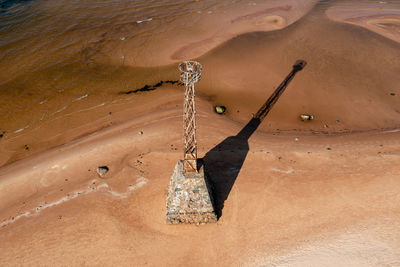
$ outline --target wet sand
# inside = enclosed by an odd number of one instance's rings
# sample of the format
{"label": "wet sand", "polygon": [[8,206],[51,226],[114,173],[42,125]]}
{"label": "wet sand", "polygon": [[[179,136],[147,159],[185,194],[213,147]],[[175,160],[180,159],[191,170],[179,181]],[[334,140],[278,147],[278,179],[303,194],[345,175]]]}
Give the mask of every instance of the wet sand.
{"label": "wet sand", "polygon": [[[219,25],[229,25],[238,34],[247,29],[258,31],[240,35],[212,49],[199,58],[204,67],[203,79],[197,89],[199,96],[214,104],[227,106],[227,115],[238,122],[245,123],[254,111],[273,91],[290,71],[293,64],[300,59],[307,61],[309,66],[292,82],[291,87],[269,115],[269,121],[260,125],[262,131],[302,134],[332,134],[395,129],[400,127],[400,93],[398,88],[400,67],[397,60],[400,56],[397,42],[360,27],[332,21],[326,15],[335,5],[323,6],[319,4],[304,17],[292,23],[311,7],[307,4],[302,9],[294,5],[289,8],[272,1],[268,8],[264,6],[260,10],[244,10],[241,16],[232,6],[230,20],[224,24],[213,22]],[[1,132],[5,134],[0,143],[0,164],[4,165],[70,141],[86,134],[127,120],[142,113],[152,111],[148,107],[153,99],[165,98],[170,90],[163,86],[152,92],[125,95],[119,93],[130,91],[167,80],[178,80],[176,64],[159,67],[146,68],[134,66],[133,62],[125,61],[122,65],[115,63],[101,63],[101,57],[119,58],[108,51],[119,51],[113,42],[102,45],[110,49],[101,53],[89,45],[77,55],[73,62],[58,64],[21,75],[3,85],[2,98],[6,116],[2,117]],[[275,16],[279,15],[294,16],[288,19],[292,24],[281,30],[259,32],[256,24],[245,29],[235,24],[249,20],[254,22],[264,16]],[[169,58],[178,50],[159,50],[159,40],[148,44],[149,53],[142,53],[148,60],[161,58],[160,52]],[[308,123],[299,121],[299,115],[304,113],[315,115],[315,120]],[[190,35],[185,35],[183,30],[182,48],[191,43]],[[207,36],[198,36],[199,40],[208,40],[213,33],[209,31]],[[91,51],[92,55],[87,59],[83,51]],[[112,31],[115,37],[124,34]],[[133,46],[128,51],[138,53]],[[174,86],[175,90],[182,91],[182,87]],[[221,41],[234,36],[226,35]],[[119,41],[129,45],[129,40]],[[208,24],[213,20],[202,19]],[[381,14],[378,8],[375,15]]]}
{"label": "wet sand", "polygon": [[[133,14],[133,18],[127,18],[123,11],[117,10],[125,21],[120,21],[113,18],[92,28],[82,26],[94,24],[89,16],[81,24],[71,24],[65,30],[62,24],[70,21],[64,15],[58,13],[72,8],[69,4],[43,3],[33,8],[40,14],[48,13],[59,18],[54,24],[54,31],[63,29],[55,38],[44,44],[26,33],[22,36],[31,42],[30,47],[33,51],[25,52],[23,42],[10,44],[16,47],[10,51],[3,47],[5,56],[1,64],[0,77],[3,82],[0,86],[2,123],[0,131],[4,136],[0,145],[0,165],[7,164],[55,146],[63,144],[85,134],[125,120],[132,117],[132,113],[148,112],[147,103],[141,96],[124,96],[119,93],[132,90],[163,81],[177,79],[176,63],[184,59],[200,56],[236,36],[249,31],[268,31],[280,29],[297,21],[313,7],[314,3],[303,3],[296,1],[283,1],[254,2],[251,6],[248,2],[231,3],[225,0],[214,6],[207,2],[190,8],[186,14],[181,14],[167,6],[154,20],[145,19],[156,15],[144,9],[142,15]],[[103,9],[97,8],[92,13],[105,16]],[[169,19],[164,17],[167,10],[176,15]],[[165,96],[157,93],[152,96],[143,98],[157,98]],[[18,51],[22,54],[9,61]],[[44,30],[38,26],[31,31]],[[110,112],[119,116],[109,116]],[[188,32],[189,28],[195,35]],[[10,39],[16,33],[11,33]]]}
{"label": "wet sand", "polygon": [[[50,78],[68,79],[67,70],[74,70],[76,81],[91,90],[82,92],[78,87],[64,95],[52,96],[42,104],[33,106],[30,112],[2,121],[16,124],[0,140],[0,259],[9,265],[92,265],[101,264],[165,266],[169,265],[276,266],[365,266],[400,265],[399,199],[400,113],[399,68],[400,48],[395,32],[375,30],[376,19],[395,20],[393,11],[371,7],[357,14],[348,6],[345,12],[341,1],[323,8],[295,1],[271,1],[260,7],[247,6],[232,10],[216,28],[214,19],[196,20],[199,34],[195,36],[184,30],[178,30],[169,48],[160,41],[143,46],[143,61],[149,66],[128,60],[121,66],[117,62],[119,50],[112,47],[114,54],[103,46],[94,52],[89,64],[61,66],[23,75],[7,85],[27,86],[24,81],[32,78],[32,85],[37,86]],[[188,58],[197,58],[204,66],[203,78],[197,88],[199,157],[203,157],[226,138],[237,134],[289,73],[297,60],[306,60],[306,67],[297,73],[268,115],[248,141],[248,146],[227,147],[222,152],[225,158],[244,162],[230,171],[237,176],[231,182],[226,198],[222,199],[222,215],[217,223],[202,226],[188,225],[169,226],[165,222],[165,202],[170,175],[177,160],[182,157],[182,86],[165,83],[151,91],[125,94],[148,85],[177,80],[176,62]],[[95,167],[107,165],[110,171],[102,178],[97,175]],[[220,116],[213,111],[213,105],[226,105],[227,113]],[[28,118],[36,118],[29,126],[20,131],[17,125]],[[299,114],[313,114],[316,120],[304,122],[299,119]],[[215,162],[223,176],[224,159]],[[139,76],[140,80],[129,80],[130,75]],[[41,120],[36,119],[42,111],[46,116]],[[178,17],[173,25],[182,25]],[[122,36],[122,28],[113,33]],[[154,38],[164,38],[168,32]]]}
{"label": "wet sand", "polygon": [[376,3],[370,2],[366,2],[361,5],[357,3],[353,5],[343,5],[337,4],[326,10],[326,13],[328,17],[336,21],[343,22],[360,26],[384,36],[396,42],[400,42],[400,5],[394,1],[387,3],[381,0],[379,8],[376,7]]}

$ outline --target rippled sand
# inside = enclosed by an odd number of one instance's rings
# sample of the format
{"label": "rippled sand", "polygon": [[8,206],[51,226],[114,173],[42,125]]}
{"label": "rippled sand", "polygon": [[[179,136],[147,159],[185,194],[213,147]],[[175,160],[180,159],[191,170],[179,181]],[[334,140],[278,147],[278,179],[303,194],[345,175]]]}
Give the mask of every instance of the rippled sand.
{"label": "rippled sand", "polygon": [[[37,0],[14,5],[0,14],[0,167],[0,257],[4,263],[19,265],[111,265],[195,265],[305,266],[337,265],[364,266],[400,265],[399,220],[400,90],[399,5],[398,1],[145,1],[82,1],[78,2]],[[203,156],[224,139],[237,134],[289,73],[297,60],[307,61],[306,67],[295,76],[266,118],[249,140],[244,163],[226,200],[219,223],[199,227],[186,225],[169,226],[164,223],[166,190],[174,164],[181,156],[183,87],[178,84],[177,62],[194,58],[203,64],[203,77],[197,87],[199,156]],[[104,179],[97,176],[95,168],[102,165],[110,166],[110,171]],[[221,116],[213,112],[213,105],[226,105],[227,113]],[[233,146],[231,156],[235,161],[244,151]],[[299,114],[312,114],[316,119],[305,122],[299,119]]]}

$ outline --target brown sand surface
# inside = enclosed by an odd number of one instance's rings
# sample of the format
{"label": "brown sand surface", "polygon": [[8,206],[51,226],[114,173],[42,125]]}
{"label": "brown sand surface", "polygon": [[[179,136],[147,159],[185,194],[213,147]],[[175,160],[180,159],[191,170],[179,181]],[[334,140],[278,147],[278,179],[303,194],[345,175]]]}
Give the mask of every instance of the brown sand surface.
{"label": "brown sand surface", "polygon": [[[98,48],[98,56],[94,59],[98,62],[105,62],[109,64],[120,64],[122,56],[125,64],[131,66],[157,66],[169,64],[191,58],[199,57],[219,45],[241,34],[249,32],[267,32],[282,29],[296,22],[311,10],[317,1],[277,0],[273,1],[243,1],[233,5],[227,3],[222,7],[211,7],[206,10],[191,13],[190,16],[184,15],[167,25],[160,25],[160,29],[147,40],[145,44],[138,49],[133,49],[137,44],[136,40],[128,40],[119,44],[103,45]],[[113,29],[117,32],[127,32],[135,30],[136,24],[126,26],[121,29]]]}
{"label": "brown sand surface", "polygon": [[[2,83],[2,97],[9,116],[1,120],[5,132],[0,142],[0,258],[3,265],[88,265],[167,266],[171,265],[274,266],[400,266],[400,160],[400,68],[396,10],[388,5],[384,8],[366,7],[357,13],[351,5],[333,4],[326,10],[319,4],[288,1],[255,1],[256,5],[243,4],[232,9],[221,19],[221,9],[210,8],[192,15],[193,29],[187,17],[177,18],[164,27],[172,31],[158,32],[138,49],[129,38],[112,43],[103,41],[111,36],[117,40],[133,29],[152,31],[150,24],[135,22],[111,29],[101,40],[102,31],[98,29],[92,32],[100,41],[89,45],[71,58],[71,64],[48,65],[31,72],[19,74],[5,63],[2,68],[10,68],[11,79]],[[175,163],[182,157],[182,86],[164,83],[154,90],[128,94],[124,93],[163,81],[178,79],[175,62],[196,57],[203,64],[203,78],[196,88],[198,96],[198,132],[199,156],[212,159],[217,177],[231,174],[232,179],[218,188],[226,194],[218,201],[223,213],[216,224],[171,226],[165,224],[165,203],[168,183]],[[264,121],[247,142],[234,145],[223,141],[237,134],[289,73],[297,60],[306,60],[306,67],[297,73]],[[28,88],[61,87],[73,80],[72,88],[49,95]],[[96,166],[106,165],[111,169],[102,179],[96,174]],[[213,105],[226,105],[227,113],[221,116],[213,112]],[[314,121],[303,122],[299,119],[299,114],[313,114]]]}
{"label": "brown sand surface", "polygon": [[[226,115],[240,123],[246,123],[249,118],[290,72],[293,64],[300,59],[307,61],[307,67],[296,76],[285,93],[268,116],[269,120],[261,125],[260,129],[267,132],[281,132],[297,134],[333,134],[395,129],[400,128],[400,83],[399,44],[368,30],[330,20],[318,9],[314,9],[308,15],[290,26],[278,31],[243,34],[224,43],[198,59],[203,65],[203,78],[196,89],[200,97],[216,105],[223,105],[227,107]],[[82,95],[78,88],[69,93],[56,94],[43,104],[33,106],[4,120],[2,124],[7,125],[5,136],[0,143],[0,164],[4,165],[78,138],[86,134],[150,111],[155,107],[167,103],[172,95],[182,94],[182,87],[165,85],[151,92],[126,95],[120,93],[169,80],[176,80],[178,76],[176,64],[163,67],[141,68],[129,66],[118,66],[109,80],[106,73],[116,67],[112,65],[76,66],[76,83],[83,87],[92,88],[90,92]],[[5,104],[12,111],[16,105],[27,106],[35,95],[14,102],[10,95],[5,95]],[[35,88],[43,82],[36,78],[50,75],[46,68],[39,76],[21,76],[21,80],[29,79]],[[299,114],[313,114],[316,120],[306,123],[299,120]],[[63,75],[72,69],[60,67],[53,76]],[[182,100],[178,99],[175,104],[181,105]]]}
{"label": "brown sand surface", "polygon": [[[206,53],[199,58],[204,67],[203,79],[198,88],[199,95],[215,104],[228,106],[227,115],[240,123],[245,123],[249,116],[273,91],[290,71],[291,67],[296,60],[303,59],[309,63],[304,71],[296,77],[291,86],[269,115],[269,121],[261,126],[262,130],[270,132],[293,132],[307,134],[321,134],[344,133],[399,128],[400,122],[399,62],[400,52],[398,44],[373,32],[330,20],[332,11],[340,8],[344,14],[355,13],[354,7],[358,4],[334,5],[303,3],[299,1],[270,1],[263,3],[230,5],[224,2],[226,9],[209,7],[212,12],[205,17],[202,10],[194,20],[196,27],[205,23],[204,30],[192,29],[198,34],[194,37],[187,33],[190,26],[179,21],[192,18],[184,15],[164,25],[165,29],[151,37],[156,39],[143,45],[148,53],[132,46],[135,42],[128,38],[123,41],[117,38],[127,35],[123,28],[133,24],[145,31],[151,31],[151,23],[124,23],[122,28],[97,28],[89,33],[86,28],[75,30],[60,36],[71,40],[83,34],[97,39],[105,29],[107,37],[121,42],[106,42],[106,38],[95,47],[90,43],[66,62],[54,63],[59,56],[51,52],[52,62],[40,55],[39,59],[47,63],[43,66],[36,66],[30,57],[18,59],[18,64],[32,65],[33,70],[26,73],[20,69],[18,75],[12,75],[15,66],[3,59],[0,73],[8,73],[0,87],[2,113],[0,133],[4,135],[0,140],[0,165],[4,165],[62,144],[113,124],[117,124],[142,113],[150,112],[149,105],[162,105],[172,91],[180,92],[183,87],[168,88],[164,86],[152,92],[126,95],[120,93],[165,81],[177,79],[176,64],[161,67],[141,68],[129,61],[117,62],[120,58],[118,44],[128,45],[126,51],[144,56],[148,61],[159,60],[158,65],[177,62],[181,59],[162,62],[161,52],[168,58],[195,40],[199,42],[210,39],[218,27],[224,27],[218,33],[226,36],[213,45],[204,47],[198,54],[187,54],[182,60]],[[396,5],[385,4],[380,8],[359,3],[361,16],[379,16],[393,14]],[[283,16],[288,23],[280,28],[259,28],[257,21],[266,16]],[[313,114],[316,119],[304,125],[297,117],[303,113]],[[166,38],[165,34],[170,35],[170,47],[164,46],[158,38]],[[56,12],[45,5],[36,7],[43,12]],[[69,53],[77,53],[73,48]],[[247,31],[254,32],[239,35]],[[80,47],[76,44],[70,47]]]}
{"label": "brown sand surface", "polygon": [[[0,179],[0,224],[0,257],[5,265],[163,265],[224,265],[318,266],[325,263],[369,266],[400,265],[399,206],[399,166],[400,146],[399,131],[328,137],[303,136],[296,141],[293,136],[281,136],[256,132],[249,140],[250,150],[222,210],[222,216],[217,223],[202,226],[188,225],[169,226],[165,224],[165,201],[169,177],[177,160],[181,158],[181,124],[181,109],[171,105],[116,126],[111,127],[34,157],[28,158],[2,168]],[[200,100],[198,114],[200,157],[228,136],[237,134],[242,125],[211,112],[209,103]],[[103,179],[97,176],[95,168],[100,165],[109,165],[110,171]],[[241,153],[232,148],[232,159]]]}
{"label": "brown sand surface", "polygon": [[400,3],[397,1],[390,1],[389,3],[384,1],[379,1],[379,3],[366,1],[363,3],[352,3],[348,1],[337,1],[333,6],[327,9],[326,13],[328,17],[334,20],[360,26],[386,37],[393,40],[393,41],[400,42]]}

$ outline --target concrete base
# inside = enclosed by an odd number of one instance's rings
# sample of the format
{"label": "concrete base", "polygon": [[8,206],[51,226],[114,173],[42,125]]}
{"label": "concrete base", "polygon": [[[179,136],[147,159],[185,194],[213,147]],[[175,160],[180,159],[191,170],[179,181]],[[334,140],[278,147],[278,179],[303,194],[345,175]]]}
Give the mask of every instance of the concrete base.
{"label": "concrete base", "polygon": [[186,223],[204,224],[205,223],[217,221],[217,217],[214,211],[210,190],[205,178],[203,166],[198,173],[183,173],[183,161],[179,160],[176,165],[173,173],[171,177],[166,204],[167,211],[166,218],[167,223],[171,224]]}

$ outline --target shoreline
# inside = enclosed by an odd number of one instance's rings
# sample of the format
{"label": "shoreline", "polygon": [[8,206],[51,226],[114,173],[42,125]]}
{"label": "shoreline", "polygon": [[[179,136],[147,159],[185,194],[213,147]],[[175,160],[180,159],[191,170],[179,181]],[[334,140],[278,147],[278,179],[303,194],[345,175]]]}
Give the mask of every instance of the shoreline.
{"label": "shoreline", "polygon": [[[270,117],[270,123],[263,125],[260,130],[274,134],[286,132],[302,135],[313,134],[348,134],[352,132],[396,129],[400,127],[400,121],[395,119],[400,111],[397,107],[397,100],[400,94],[394,85],[398,79],[392,75],[398,70],[392,59],[397,56],[395,47],[389,47],[378,62],[360,57],[348,62],[348,58],[341,58],[341,54],[350,55],[357,51],[365,51],[366,56],[376,50],[382,45],[387,45],[385,36],[371,45],[356,43],[354,49],[337,49],[335,42],[345,41],[353,35],[353,28],[321,20],[321,26],[315,24],[308,16],[322,16],[310,4],[297,8],[300,2],[287,1],[286,4],[276,2],[254,7],[246,7],[245,11],[231,10],[225,25],[231,25],[236,33],[228,38],[218,38],[222,43],[217,47],[207,45],[203,55],[197,59],[204,63],[204,77],[197,90],[200,95],[215,105],[224,105],[228,107],[227,115],[237,122],[246,123],[255,106],[263,101],[261,96],[266,97],[280,83],[294,61],[301,57],[311,62],[304,72],[299,74]],[[156,91],[122,97],[116,91],[92,93],[91,91],[71,95],[61,93],[53,98],[42,99],[31,114],[15,114],[16,119],[7,119],[3,124],[10,125],[11,129],[0,129],[3,136],[0,140],[0,166],[10,163],[55,146],[61,145],[86,134],[128,120],[132,117],[122,110],[131,109],[133,113],[153,112],[145,106],[156,104],[162,106],[162,101],[153,102],[152,98],[163,98],[172,91],[180,88],[161,87]],[[177,76],[175,64],[164,67],[150,68],[134,68],[126,67],[119,71],[118,79],[127,80],[127,85],[120,87],[119,91],[132,91],[132,86],[141,87]],[[290,17],[288,24],[268,33],[251,32],[264,25],[252,25],[257,21],[272,16],[283,16]],[[331,38],[333,40],[310,43],[325,24],[336,34],[346,30],[346,34]],[[316,115],[316,120],[303,125],[298,122],[298,115],[308,113]],[[379,83],[370,78],[376,69],[382,70],[380,74],[383,80]],[[368,110],[361,118],[348,107],[354,104],[359,110]],[[367,15],[385,13],[391,8],[381,10],[375,9],[367,9]],[[81,77],[80,84],[93,78],[94,66],[88,75]],[[325,12],[331,20],[338,21],[330,15],[338,7],[332,6]],[[155,54],[147,58],[159,60],[157,66],[162,65],[162,60]],[[367,38],[371,36],[361,31],[355,38]],[[71,98],[72,102],[67,105],[61,105],[63,98]],[[344,20],[356,11],[349,8]],[[129,81],[130,73],[134,73],[137,78],[133,81]],[[359,71],[371,74],[361,79]],[[326,51],[328,47],[337,53],[332,55]],[[129,108],[129,102],[142,108]],[[203,23],[213,24],[217,23],[211,19]],[[347,91],[348,87],[355,89],[354,93]],[[300,100],[304,105],[295,104],[296,100]],[[326,101],[328,93],[333,101]],[[241,58],[235,57],[239,53],[244,53]],[[167,49],[172,56],[175,50]],[[101,68],[111,68],[99,63]],[[36,120],[32,119],[32,114],[37,114]],[[344,70],[349,78],[343,78]],[[179,104],[181,100],[177,97],[175,101]],[[368,83],[375,88],[372,92]],[[86,120],[80,115],[85,112]],[[274,22],[267,19],[267,25]],[[123,45],[130,45],[124,39]],[[248,54],[248,48],[255,52]],[[113,83],[104,86],[115,87]],[[197,36],[199,43],[204,40]],[[243,65],[253,66],[246,69]],[[253,11],[260,7],[262,11]],[[193,38],[190,34],[184,38]],[[157,75],[150,75],[157,70]],[[269,48],[263,47],[266,42]],[[191,45],[183,42],[183,46]],[[297,47],[292,47],[292,41]],[[16,123],[20,117],[21,123]],[[225,65],[231,66],[226,70]],[[253,78],[256,73],[259,77]],[[316,52],[310,51],[310,47]]]}

